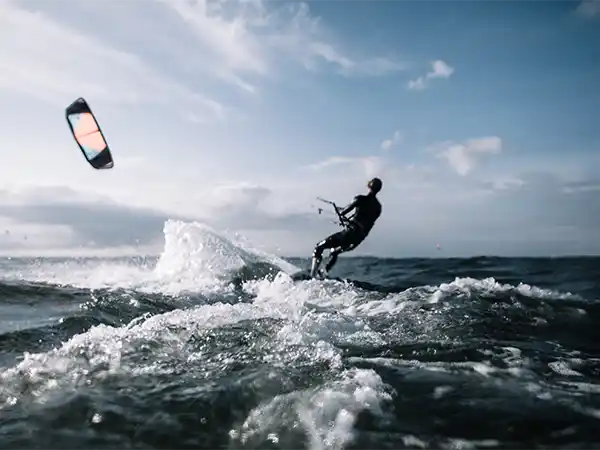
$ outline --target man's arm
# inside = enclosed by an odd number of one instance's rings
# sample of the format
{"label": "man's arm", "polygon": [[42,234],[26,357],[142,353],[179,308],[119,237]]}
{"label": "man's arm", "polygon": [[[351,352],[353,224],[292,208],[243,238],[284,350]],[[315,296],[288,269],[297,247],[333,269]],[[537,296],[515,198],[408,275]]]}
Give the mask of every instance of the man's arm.
{"label": "man's arm", "polygon": [[358,198],[359,197],[355,197],[351,203],[342,210],[340,212],[341,215],[345,217],[345,216],[357,206]]}

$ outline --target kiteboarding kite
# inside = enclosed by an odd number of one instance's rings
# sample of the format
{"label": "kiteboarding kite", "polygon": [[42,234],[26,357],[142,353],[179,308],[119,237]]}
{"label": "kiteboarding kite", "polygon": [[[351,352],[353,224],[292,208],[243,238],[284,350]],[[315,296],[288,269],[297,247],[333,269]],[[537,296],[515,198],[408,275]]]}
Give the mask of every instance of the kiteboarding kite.
{"label": "kiteboarding kite", "polygon": [[66,117],[71,131],[84,156],[90,165],[96,169],[110,169],[115,165],[109,147],[97,121],[85,99],[79,98],[66,108]]}

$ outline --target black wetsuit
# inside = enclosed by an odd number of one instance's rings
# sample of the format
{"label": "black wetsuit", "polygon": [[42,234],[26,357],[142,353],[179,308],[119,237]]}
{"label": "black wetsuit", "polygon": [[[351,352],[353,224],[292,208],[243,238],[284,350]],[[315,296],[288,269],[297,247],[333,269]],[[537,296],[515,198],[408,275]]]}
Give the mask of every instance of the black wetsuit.
{"label": "black wetsuit", "polygon": [[333,234],[318,243],[315,248],[313,254],[313,265],[320,266],[323,251],[326,249],[332,249],[329,261],[326,266],[326,270],[330,271],[333,266],[336,262],[339,254],[345,252],[352,250],[358,246],[368,235],[374,224],[381,214],[382,208],[381,204],[375,195],[357,195],[351,204],[346,207],[341,213],[343,217],[354,208],[356,210],[354,215],[350,218],[345,230]]}

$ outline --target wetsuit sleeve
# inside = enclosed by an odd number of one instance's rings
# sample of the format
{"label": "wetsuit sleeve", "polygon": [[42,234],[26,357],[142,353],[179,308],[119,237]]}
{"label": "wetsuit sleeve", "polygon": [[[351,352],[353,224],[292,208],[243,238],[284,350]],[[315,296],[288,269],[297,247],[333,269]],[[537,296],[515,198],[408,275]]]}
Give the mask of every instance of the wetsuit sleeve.
{"label": "wetsuit sleeve", "polygon": [[353,201],[343,209],[340,212],[341,215],[344,216],[354,209],[357,205],[359,200],[359,197],[357,196],[355,197],[354,197]]}

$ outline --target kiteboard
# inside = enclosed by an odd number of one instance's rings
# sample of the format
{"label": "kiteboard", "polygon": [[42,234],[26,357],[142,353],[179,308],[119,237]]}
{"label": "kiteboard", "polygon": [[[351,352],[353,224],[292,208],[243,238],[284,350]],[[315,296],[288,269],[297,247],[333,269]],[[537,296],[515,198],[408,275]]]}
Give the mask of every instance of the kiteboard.
{"label": "kiteboard", "polygon": [[353,279],[349,278],[335,277],[316,278],[311,277],[309,270],[301,270],[290,275],[291,279],[295,282],[314,280],[319,281],[336,281],[353,285],[355,287],[361,288],[367,290],[380,291],[382,287],[375,284],[363,281]]}
{"label": "kiteboard", "polygon": [[[309,270],[301,270],[303,271],[296,272],[289,277],[291,277],[293,281],[307,281],[313,279],[311,276]],[[319,278],[314,278],[314,279],[318,279]]]}

